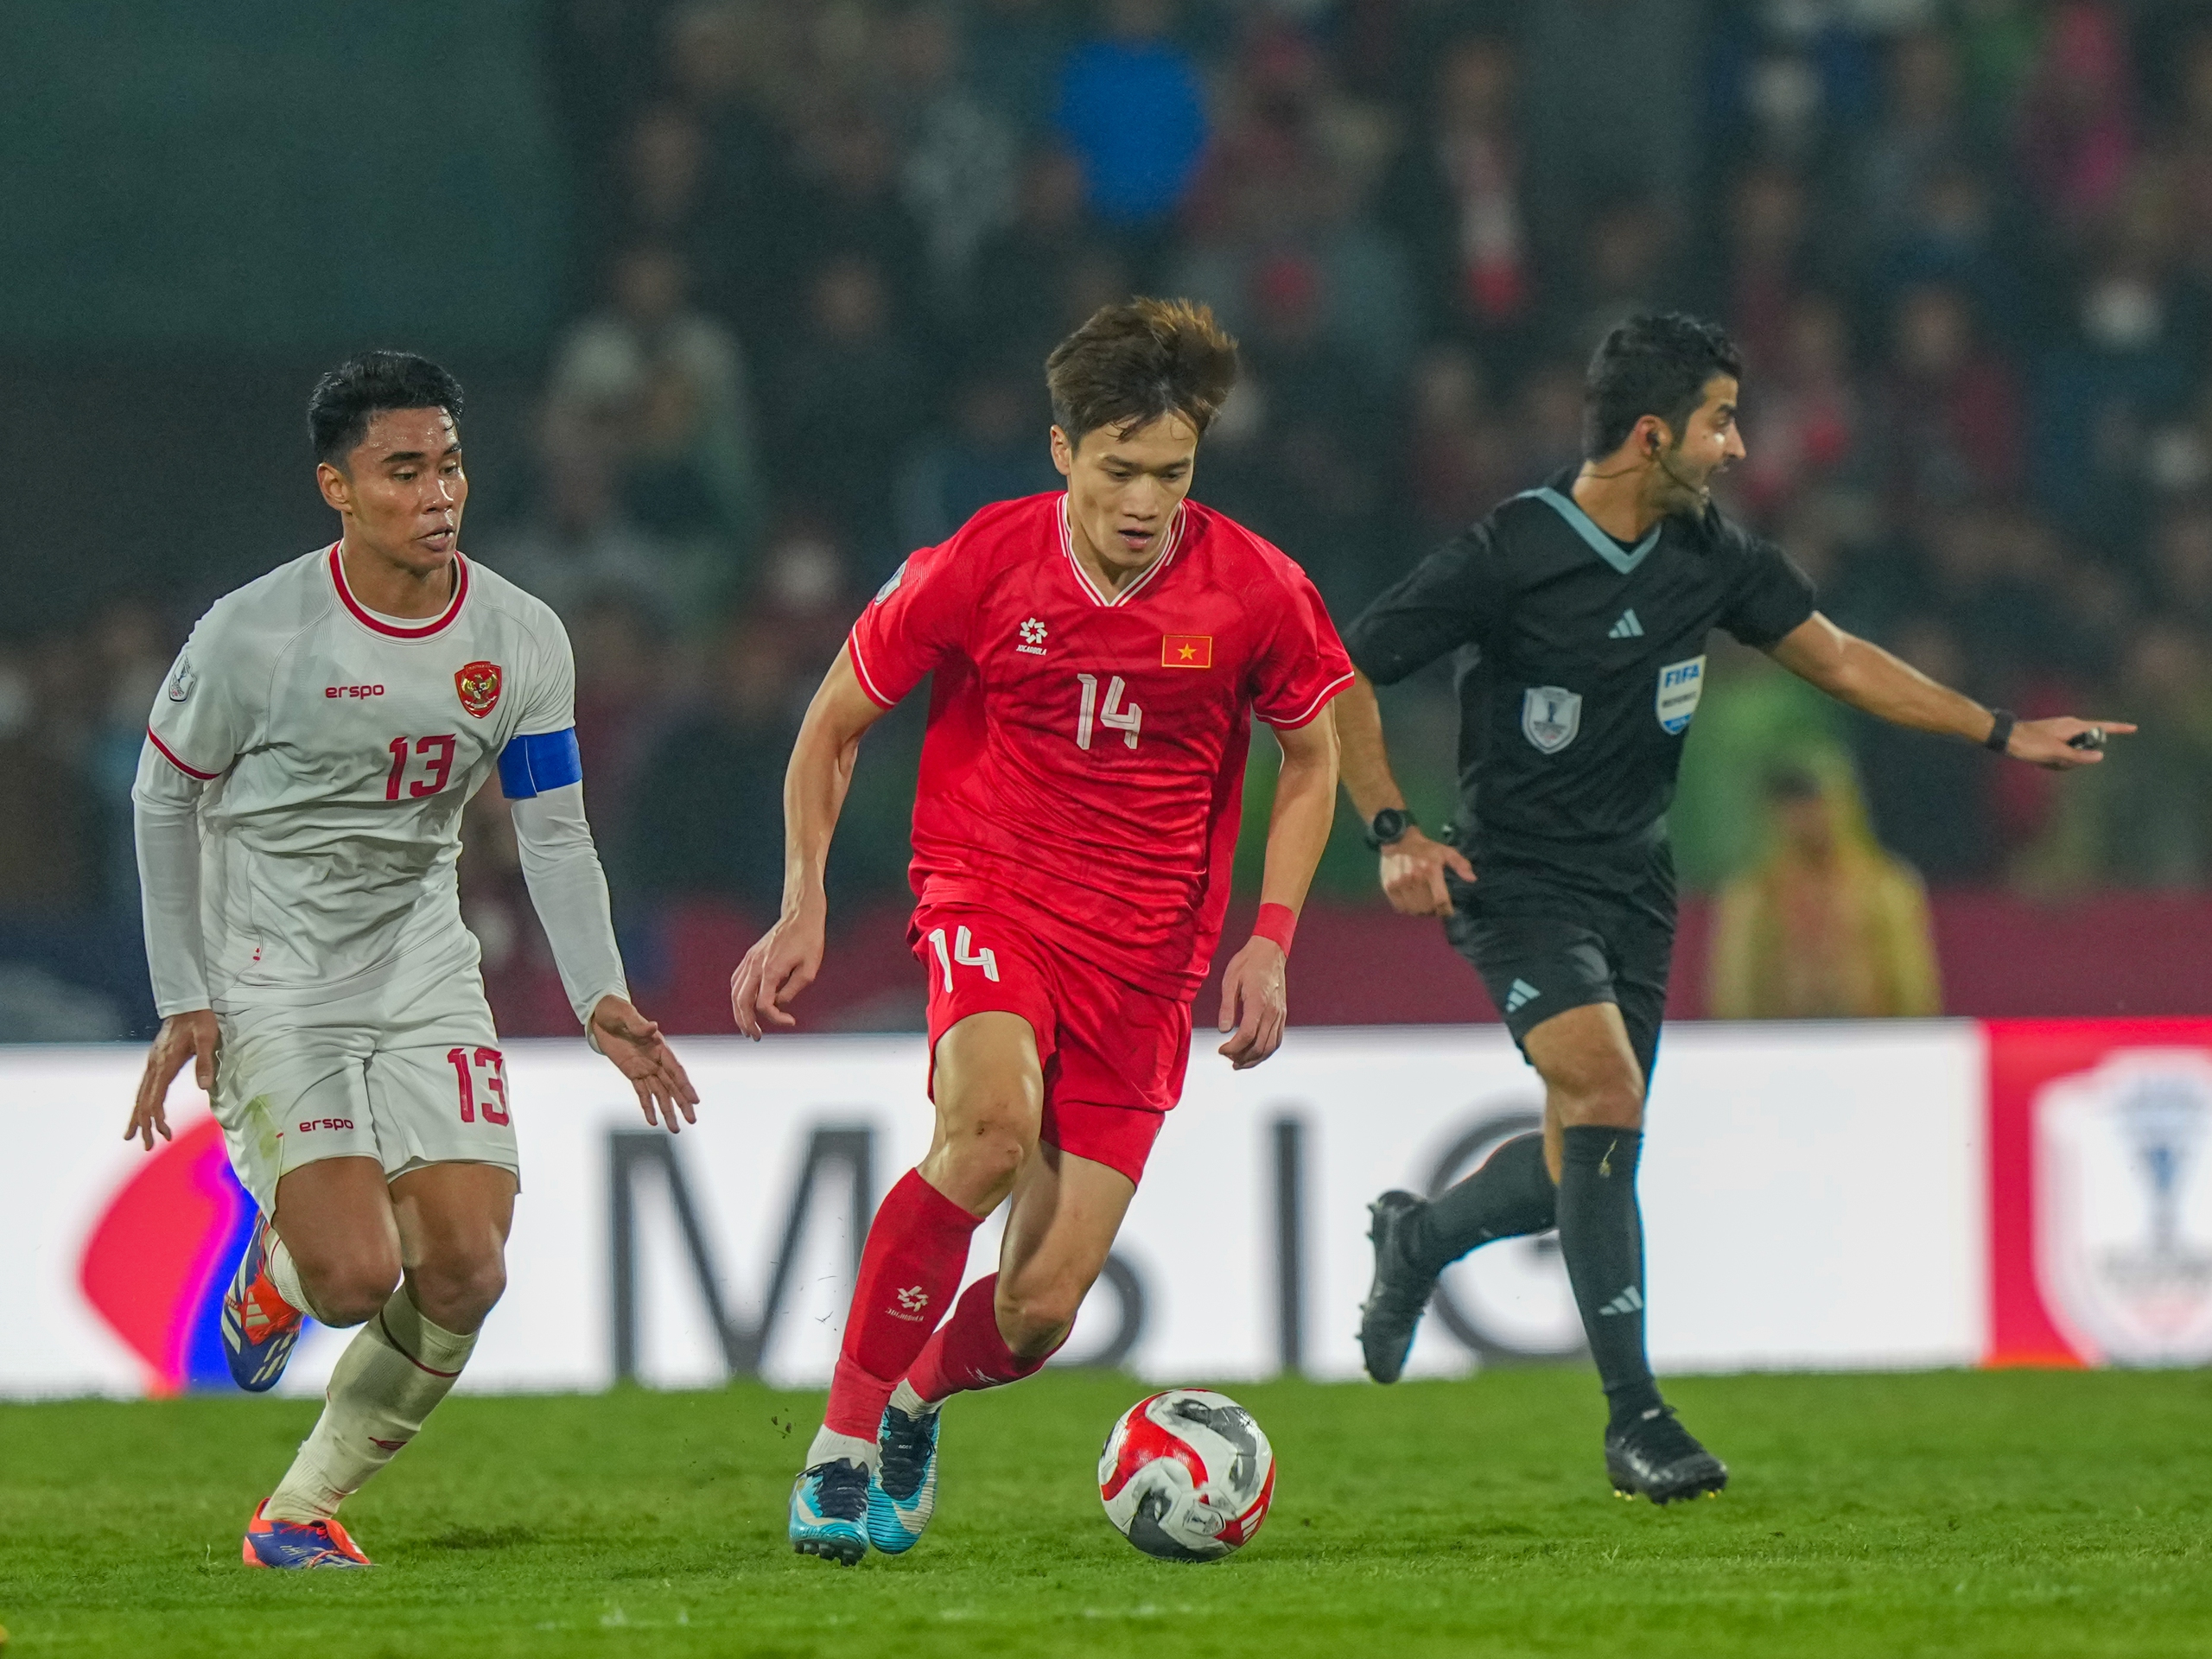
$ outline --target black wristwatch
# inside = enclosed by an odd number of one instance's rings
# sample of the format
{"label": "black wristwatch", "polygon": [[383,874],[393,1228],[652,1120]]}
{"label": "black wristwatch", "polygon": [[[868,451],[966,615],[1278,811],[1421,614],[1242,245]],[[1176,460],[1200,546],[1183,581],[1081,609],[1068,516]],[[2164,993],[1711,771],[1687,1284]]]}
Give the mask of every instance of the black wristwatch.
{"label": "black wristwatch", "polygon": [[1377,850],[1394,844],[1403,837],[1408,830],[1417,826],[1417,820],[1410,811],[1402,808],[1386,808],[1376,814],[1365,831],[1365,838],[1370,848]]}
{"label": "black wristwatch", "polygon": [[2017,717],[2011,710],[1993,708],[1993,728],[1982,743],[1985,747],[1999,753],[2008,753],[2011,737],[2017,723]]}

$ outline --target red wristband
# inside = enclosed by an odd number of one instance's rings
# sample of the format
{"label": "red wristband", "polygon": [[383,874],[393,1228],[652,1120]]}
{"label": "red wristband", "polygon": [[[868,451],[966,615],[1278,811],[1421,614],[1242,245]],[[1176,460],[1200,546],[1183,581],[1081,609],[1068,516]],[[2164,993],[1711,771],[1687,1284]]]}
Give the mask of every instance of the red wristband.
{"label": "red wristband", "polygon": [[1290,953],[1297,924],[1297,914],[1290,906],[1276,903],[1266,903],[1260,906],[1253,928],[1253,937],[1267,938],[1276,944],[1287,957]]}

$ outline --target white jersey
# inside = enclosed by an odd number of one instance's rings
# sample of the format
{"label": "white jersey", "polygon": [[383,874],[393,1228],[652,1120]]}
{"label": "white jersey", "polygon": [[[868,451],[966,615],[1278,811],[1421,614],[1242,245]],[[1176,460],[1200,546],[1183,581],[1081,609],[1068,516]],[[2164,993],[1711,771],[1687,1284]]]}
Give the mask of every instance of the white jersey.
{"label": "white jersey", "polygon": [[567,733],[574,727],[574,667],[566,633],[550,608],[497,575],[455,555],[455,594],[443,614],[416,622],[377,616],[350,594],[336,545],[293,561],[219,600],[197,625],[154,703],[150,741],[178,770],[207,784],[200,803],[202,945],[208,990],[217,1008],[304,1003],[372,988],[404,963],[410,976],[474,972],[479,947],[462,924],[455,880],[462,810],[514,739]]}

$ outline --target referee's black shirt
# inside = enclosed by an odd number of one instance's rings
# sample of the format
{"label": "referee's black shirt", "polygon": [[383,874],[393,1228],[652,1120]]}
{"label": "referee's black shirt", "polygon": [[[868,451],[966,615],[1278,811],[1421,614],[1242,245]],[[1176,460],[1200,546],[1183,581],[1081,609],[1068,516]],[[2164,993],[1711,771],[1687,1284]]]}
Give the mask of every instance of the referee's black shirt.
{"label": "referee's black shirt", "polygon": [[1459,744],[1463,835],[1478,850],[1493,842],[1616,846],[1654,835],[1674,795],[1682,744],[1703,687],[1707,635],[1717,624],[1751,647],[1770,647],[1814,613],[1814,585],[1777,546],[1730,523],[1710,506],[1700,518],[1668,517],[1632,549],[1605,534],[1572,499],[1572,468],[1539,489],[1514,497],[1433,553],[1369,607],[1344,634],[1352,661],[1375,684],[1391,684],[1455,649],[1462,710]]}

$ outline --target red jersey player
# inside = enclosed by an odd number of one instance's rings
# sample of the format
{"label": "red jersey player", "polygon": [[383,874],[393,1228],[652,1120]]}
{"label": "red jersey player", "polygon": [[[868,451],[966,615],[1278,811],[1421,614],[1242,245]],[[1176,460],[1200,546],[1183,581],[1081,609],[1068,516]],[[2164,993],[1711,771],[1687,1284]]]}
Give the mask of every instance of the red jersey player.
{"label": "red jersey player", "polygon": [[[1332,823],[1337,768],[1333,721],[1317,717],[1352,678],[1350,663],[1317,594],[1298,567],[1260,537],[1187,499],[1198,443],[1235,380],[1235,346],[1203,307],[1144,299],[1102,309],[1055,350],[1046,365],[1054,414],[1051,450],[1067,491],[986,507],[944,544],[915,553],[874,597],[816,695],[786,778],[786,880],[783,914],[734,976],[734,1012],[748,1037],[794,1023],[785,1007],[816,976],[824,949],[823,864],[859,740],[874,720],[935,672],[913,824],[914,950],[926,975],[936,1132],[930,1154],[884,1198],[868,1237],[824,1421],[793,1491],[789,1528],[795,1549],[844,1562],[912,1548],[934,1509],[938,1409],[948,1396],[1028,1376],[1061,1344],[1105,1259],[1188,1062],[1192,1006],[1222,928],[1252,715],[1274,728],[1282,749],[1257,925],[1224,975],[1221,1052],[1240,1070],[1267,1059],[1281,1039],[1291,931]],[[974,1284],[946,1319],[978,1224],[1012,1198],[998,1272]]]}

